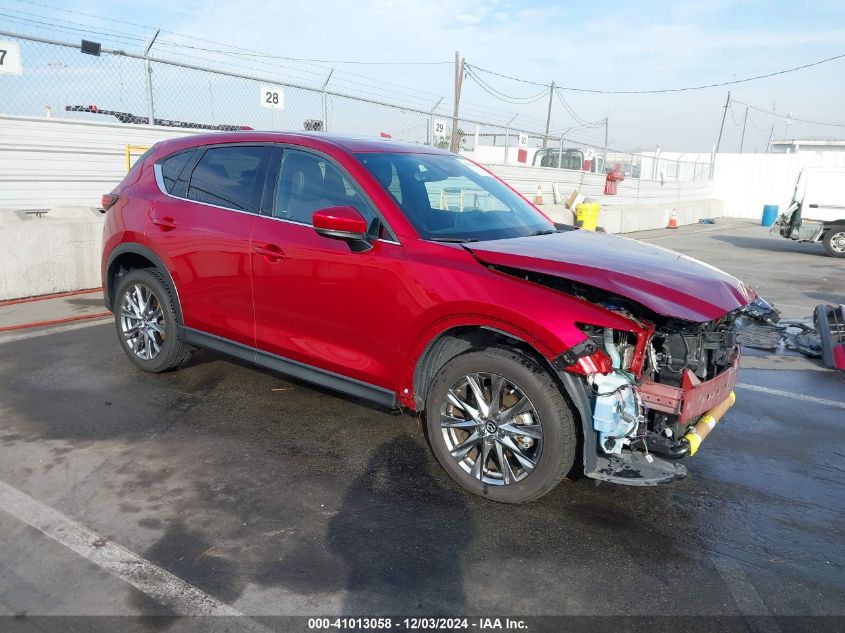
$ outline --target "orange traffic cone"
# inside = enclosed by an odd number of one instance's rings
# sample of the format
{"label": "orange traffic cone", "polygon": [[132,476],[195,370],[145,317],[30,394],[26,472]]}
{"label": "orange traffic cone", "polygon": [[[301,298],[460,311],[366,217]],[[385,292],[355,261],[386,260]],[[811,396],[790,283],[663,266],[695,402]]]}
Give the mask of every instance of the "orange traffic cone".
{"label": "orange traffic cone", "polygon": [[538,185],[537,191],[534,197],[533,203],[536,205],[543,205],[542,189],[542,185]]}
{"label": "orange traffic cone", "polygon": [[670,229],[678,229],[677,218],[676,209],[673,208],[671,212],[669,222],[667,228]]}

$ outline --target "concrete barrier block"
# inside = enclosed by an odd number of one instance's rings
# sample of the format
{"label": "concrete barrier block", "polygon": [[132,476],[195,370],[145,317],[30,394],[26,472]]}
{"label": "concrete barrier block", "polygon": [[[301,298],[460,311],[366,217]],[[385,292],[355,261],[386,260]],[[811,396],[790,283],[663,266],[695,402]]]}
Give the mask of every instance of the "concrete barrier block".
{"label": "concrete barrier block", "polygon": [[97,217],[90,214],[86,217],[62,219],[45,217],[41,218],[31,217],[24,221],[4,223],[0,235],[0,249],[3,273],[0,277],[0,300],[11,299],[97,287],[101,285],[100,274],[100,258],[102,243],[103,213]]}

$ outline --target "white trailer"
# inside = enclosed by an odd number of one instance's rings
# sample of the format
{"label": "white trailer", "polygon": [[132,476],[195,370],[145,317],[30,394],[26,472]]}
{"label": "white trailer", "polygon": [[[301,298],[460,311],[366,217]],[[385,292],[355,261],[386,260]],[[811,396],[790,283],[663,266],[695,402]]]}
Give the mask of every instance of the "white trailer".
{"label": "white trailer", "polygon": [[778,231],[782,237],[803,242],[822,242],[828,254],[834,257],[845,257],[845,168],[803,168],[796,182],[793,199],[786,212],[782,214],[772,228],[772,232]]}

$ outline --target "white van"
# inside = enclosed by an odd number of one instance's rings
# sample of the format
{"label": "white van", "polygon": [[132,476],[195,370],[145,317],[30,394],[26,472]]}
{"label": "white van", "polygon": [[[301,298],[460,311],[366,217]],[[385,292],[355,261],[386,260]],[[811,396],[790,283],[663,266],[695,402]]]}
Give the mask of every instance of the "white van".
{"label": "white van", "polygon": [[781,216],[772,228],[772,234],[776,229],[784,237],[794,240],[812,242],[822,241],[828,254],[834,257],[845,257],[845,168],[804,168],[798,176],[792,202],[785,213]]}

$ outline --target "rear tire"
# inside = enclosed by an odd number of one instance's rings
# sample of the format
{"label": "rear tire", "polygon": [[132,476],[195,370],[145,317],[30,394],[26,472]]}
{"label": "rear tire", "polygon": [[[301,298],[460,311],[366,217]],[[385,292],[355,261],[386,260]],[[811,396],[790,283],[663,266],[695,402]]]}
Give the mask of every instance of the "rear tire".
{"label": "rear tire", "polygon": [[845,226],[835,226],[828,230],[823,240],[823,244],[826,251],[830,256],[840,258],[845,257]]}
{"label": "rear tire", "polygon": [[132,362],[141,369],[148,372],[157,373],[173,370],[189,358],[194,350],[178,338],[177,304],[175,295],[160,272],[153,268],[132,270],[119,278],[113,307],[117,334],[122,348]]}
{"label": "rear tire", "polygon": [[554,378],[534,360],[518,352],[496,347],[465,352],[449,360],[435,375],[428,390],[426,401],[426,430],[431,448],[437,460],[450,476],[467,490],[498,502],[519,504],[537,499],[554,489],[573,466],[577,444],[574,415]]}

